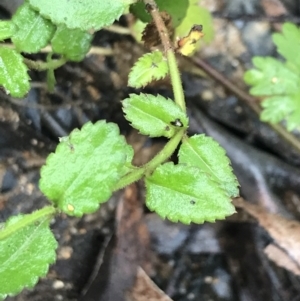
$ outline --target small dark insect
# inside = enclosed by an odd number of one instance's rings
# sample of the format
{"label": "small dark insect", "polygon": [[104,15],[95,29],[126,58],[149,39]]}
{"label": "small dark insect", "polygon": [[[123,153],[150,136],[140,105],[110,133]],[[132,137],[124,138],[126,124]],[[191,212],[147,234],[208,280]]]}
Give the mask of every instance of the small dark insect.
{"label": "small dark insect", "polygon": [[71,152],[74,152],[75,149],[73,144],[69,141],[69,137],[59,137],[59,142],[65,142],[70,149]]}
{"label": "small dark insect", "polygon": [[168,126],[166,126],[165,129],[166,131],[170,131],[170,127]]}
{"label": "small dark insect", "polygon": [[71,152],[74,152],[75,149],[73,144],[69,143],[68,145],[70,149]]}
{"label": "small dark insect", "polygon": [[155,5],[153,5],[149,3],[147,3],[145,7],[148,12],[150,13],[152,11],[156,9]]}
{"label": "small dark insect", "polygon": [[191,199],[190,204],[195,205],[196,203],[193,199],[192,201]]}
{"label": "small dark insect", "polygon": [[176,119],[174,119],[176,120],[169,123],[172,125],[178,127],[183,127],[183,124],[179,118],[178,118]]}

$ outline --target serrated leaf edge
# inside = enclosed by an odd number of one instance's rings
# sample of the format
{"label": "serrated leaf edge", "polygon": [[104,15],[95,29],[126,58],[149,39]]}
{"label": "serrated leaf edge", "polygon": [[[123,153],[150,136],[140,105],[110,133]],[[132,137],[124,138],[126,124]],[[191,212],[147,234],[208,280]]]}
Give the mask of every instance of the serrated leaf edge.
{"label": "serrated leaf edge", "polygon": [[[204,137],[214,143],[218,145],[223,154],[224,158],[224,163],[226,160],[226,163],[229,169],[232,174],[234,183],[235,183],[238,188],[240,185],[237,178],[234,173],[234,171],[232,167],[231,162],[227,155],[225,150],[216,140],[211,137],[207,136],[204,134],[200,134],[198,135],[196,134],[183,141],[187,143],[188,140],[193,137]],[[213,171],[212,171],[210,166],[204,161],[202,160],[203,163],[207,166],[209,170],[211,170],[211,175],[209,176],[213,177],[213,179],[220,187],[220,183],[219,180],[222,181],[216,176],[215,176]],[[180,164],[185,164],[188,166],[192,166],[197,168],[201,170],[200,168],[192,164],[188,163],[182,163]],[[234,195],[232,196],[228,196],[232,198],[234,197],[237,197],[239,195]],[[192,150],[194,149],[192,148],[191,148]],[[227,183],[229,182],[224,182]]]}
{"label": "serrated leaf edge", "polygon": [[[199,168],[197,166],[193,166],[183,163],[175,164],[172,162],[167,162],[173,164],[174,166],[179,165],[185,165],[193,168],[198,171],[199,174],[203,174],[208,177],[209,177],[212,182],[214,182],[219,189],[223,191],[225,197],[226,196],[228,200],[228,201],[232,206],[234,210],[230,213],[223,215],[217,215],[215,218],[211,219],[207,218],[199,220],[194,220],[190,219],[189,221],[183,220],[179,218],[173,219],[175,218],[170,217],[170,214],[163,215],[159,213],[155,210],[159,207],[149,206],[149,205],[146,198],[146,205],[149,210],[156,213],[165,220],[166,218],[172,222],[181,222],[181,223],[189,225],[191,223],[199,224],[203,224],[205,222],[209,222],[213,223],[217,220],[223,220],[227,217],[237,212],[236,211],[234,206],[232,203],[231,199],[232,199],[222,187],[221,187],[219,182],[218,182],[208,174],[204,172]],[[186,194],[185,192],[181,192],[180,190],[175,190],[179,192],[179,193]],[[145,178],[149,181],[150,177],[149,176]],[[160,185],[153,183],[158,186],[165,187],[162,185]]]}
{"label": "serrated leaf edge", "polygon": [[[14,292],[12,293],[8,293],[3,295],[4,299],[8,296],[14,296],[20,293],[23,289],[28,288],[33,288],[36,284],[40,278],[44,277],[47,273],[49,269],[49,266],[55,262],[56,260],[56,255],[55,251],[58,246],[58,244],[56,240],[55,239],[54,235],[49,228],[54,240],[56,241],[56,244],[53,250],[50,251],[53,253],[52,259],[49,262],[45,263],[41,269],[43,272],[38,276],[32,276],[31,281],[24,285],[20,285],[16,287]],[[40,222],[36,229],[41,226],[43,226],[44,222],[49,224],[49,217],[45,216],[38,219]],[[25,226],[28,226],[34,223],[34,221],[30,222]],[[10,218],[14,218],[17,216],[14,216]],[[11,220],[9,220],[5,223],[7,223]],[[28,244],[27,241],[25,245]],[[0,232],[1,232],[5,230],[5,229],[1,231]],[[30,216],[30,214],[27,215]],[[34,234],[34,233],[35,232],[31,233]]]}
{"label": "serrated leaf edge", "polygon": [[[169,71],[168,68],[168,64],[167,67],[165,74],[160,76],[155,76],[155,74],[152,75],[150,80],[143,84],[139,84],[131,83],[131,75],[138,69],[144,69],[143,73],[144,72],[147,72],[146,68],[142,68],[138,65],[145,63],[141,60],[145,60],[148,59],[148,56],[151,60],[151,56],[155,54],[158,50],[155,50],[155,51],[148,53],[145,54],[136,61],[132,68],[131,68],[128,79],[128,86],[135,88],[142,88],[144,87],[153,81],[162,79],[166,77]],[[167,61],[163,54],[163,58],[167,64]]]}

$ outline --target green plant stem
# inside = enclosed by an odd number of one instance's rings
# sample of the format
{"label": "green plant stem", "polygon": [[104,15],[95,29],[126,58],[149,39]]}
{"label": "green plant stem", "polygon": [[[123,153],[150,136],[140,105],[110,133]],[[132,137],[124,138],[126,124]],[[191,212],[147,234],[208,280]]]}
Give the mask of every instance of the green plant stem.
{"label": "green plant stem", "polygon": [[37,61],[33,61],[29,59],[25,58],[23,60],[26,65],[31,69],[36,69],[34,70],[42,71],[50,69],[56,69],[64,65],[67,61],[64,57],[61,58],[56,60],[48,61],[50,62]]}
{"label": "green plant stem", "polygon": [[120,180],[116,185],[114,189],[114,191],[116,191],[123,188],[140,179],[147,173],[151,173],[158,166],[164,162],[173,154],[185,133],[185,129],[182,129],[177,132],[166,144],[164,148],[151,160],[149,162],[126,175],[122,178]]}
{"label": "green plant stem", "polygon": [[170,39],[169,33],[162,18],[160,14],[157,6],[154,0],[144,0],[145,5],[152,17],[155,24],[161,40],[167,60],[169,68],[170,76],[173,90],[174,98],[175,103],[180,106],[183,111],[186,112],[186,107],[182,83],[173,46]]}
{"label": "green plant stem", "polygon": [[0,240],[2,240],[8,237],[14,233],[29,225],[34,223],[42,219],[43,218],[48,218],[52,216],[56,213],[57,209],[52,206],[47,206],[30,214],[26,215],[14,224],[9,227],[8,228],[1,231],[0,232]]}
{"label": "green plant stem", "polygon": [[183,88],[181,79],[176,59],[175,55],[173,50],[169,50],[167,53],[167,57],[170,75],[174,96],[174,101],[180,106],[184,113],[185,111],[186,113],[186,106]]}
{"label": "green plant stem", "polygon": [[[174,50],[170,39],[168,31],[162,19],[157,6],[154,0],[144,0],[146,7],[150,13],[156,26],[157,30],[159,34],[164,48],[165,54],[167,58],[173,91],[174,95],[174,100],[177,105],[180,106],[183,111],[186,112],[186,107],[183,89],[180,74],[177,63]],[[115,191],[120,189],[132,183],[137,181],[143,177],[146,173],[150,173],[154,171],[156,167],[164,162],[173,154],[185,133],[186,129],[181,129],[172,137],[161,151],[150,161],[146,164],[138,168],[124,176],[116,185],[114,189]]]}

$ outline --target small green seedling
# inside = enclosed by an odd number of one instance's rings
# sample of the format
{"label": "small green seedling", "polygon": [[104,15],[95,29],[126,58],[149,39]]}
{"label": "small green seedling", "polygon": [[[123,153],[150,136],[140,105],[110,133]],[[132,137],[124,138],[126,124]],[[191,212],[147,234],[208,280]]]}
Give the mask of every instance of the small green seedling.
{"label": "small green seedling", "polygon": [[253,63],[256,69],[252,69],[246,72],[244,76],[245,82],[253,87],[249,91],[252,95],[259,96],[264,98],[261,104],[263,109],[260,117],[262,121],[273,123],[278,123],[284,120],[289,131],[299,128],[300,124],[300,30],[296,25],[289,23],[285,23],[282,28],[282,33],[274,33],[272,37],[279,53],[284,59],[284,61],[276,59],[272,57],[253,57]]}
{"label": "small green seedling", "polygon": [[[88,122],[80,130],[76,129],[67,137],[60,138],[55,153],[50,154],[41,170],[40,188],[52,204],[30,214],[11,217],[0,229],[0,299],[19,293],[24,288],[34,287],[39,277],[46,275],[49,265],[55,261],[55,251],[57,244],[49,225],[52,218],[62,212],[70,216],[80,217],[85,214],[94,212],[111,197],[112,193],[138,180],[144,181],[146,189],[146,205],[162,217],[175,222],[190,223],[213,222],[217,219],[223,219],[236,211],[230,200],[238,195],[238,184],[224,150],[211,138],[204,135],[187,136],[187,131],[189,124],[182,85],[173,46],[166,28],[161,18],[158,8],[153,0],[144,0],[143,9],[148,8],[147,18],[153,17],[156,28],[160,35],[164,50],[155,50],[142,56],[133,67],[129,75],[129,85],[135,88],[142,88],[152,81],[157,80],[169,75],[172,83],[174,99],[167,99],[160,95],[155,96],[150,94],[131,94],[121,102],[126,119],[141,133],[153,137],[166,137],[168,141],[163,149],[151,160],[143,166],[132,165],[133,149],[122,136],[117,125],[102,120],[95,123]],[[29,78],[27,74],[27,66],[47,71],[53,88],[53,70],[68,61],[81,61],[89,49],[93,31],[98,30],[112,23],[133,4],[134,0],[87,0],[83,1],[75,0],[28,0],[19,9],[10,21],[0,22],[0,38],[5,39],[10,38],[16,49],[0,46],[1,67],[0,72],[0,82],[8,93],[16,97],[24,96],[29,90]],[[175,1],[160,0],[158,5],[165,5],[177,26],[188,23],[181,12],[195,10],[194,1],[183,1],[180,5]],[[53,61],[50,54],[45,62],[35,62],[25,59],[21,53],[35,53],[48,44],[61,57]],[[166,162],[179,146],[178,163]]]}

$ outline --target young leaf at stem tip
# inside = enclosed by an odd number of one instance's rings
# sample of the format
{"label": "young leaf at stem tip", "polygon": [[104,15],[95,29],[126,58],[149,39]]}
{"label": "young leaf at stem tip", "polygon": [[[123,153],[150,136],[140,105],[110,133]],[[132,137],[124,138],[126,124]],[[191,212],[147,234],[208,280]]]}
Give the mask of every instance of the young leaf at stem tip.
{"label": "young leaf at stem tip", "polygon": [[217,219],[222,219],[234,213],[235,209],[230,199],[225,191],[210,176],[203,172],[198,168],[182,164],[174,165],[171,161],[158,167],[153,174],[145,179],[146,187],[146,205],[152,211],[154,211],[163,218],[167,218],[174,222],[181,222],[187,224],[193,223],[213,222]]}
{"label": "young leaf at stem tip", "polygon": [[119,134],[119,129],[117,125],[112,123],[107,123],[103,120],[93,124],[90,122],[86,123],[81,130],[76,129],[71,133],[69,137],[64,137],[57,147],[55,153],[50,154],[47,159],[46,164],[42,167],[41,172],[40,189],[58,208],[69,215],[80,216],[86,213],[91,213],[97,211],[99,204],[108,200],[112,193],[114,186],[127,171],[133,156],[133,148],[127,144],[124,137]]}
{"label": "young leaf at stem tip", "polygon": [[128,85],[135,88],[139,88],[145,86],[154,80],[158,80],[163,78],[167,75],[168,71],[168,65],[166,59],[161,51],[156,50],[150,53],[144,54],[135,64],[131,70],[129,74]]}
{"label": "young leaf at stem tip", "polygon": [[185,138],[183,142],[180,147],[178,155],[179,159],[179,163],[188,164],[189,166],[193,166],[197,167],[202,171],[206,173],[212,177],[227,193],[229,197],[237,197],[239,193],[238,187],[238,183],[237,179],[233,173],[229,158],[227,157],[224,149],[213,139],[202,134],[203,135],[195,135],[189,138]]}
{"label": "young leaf at stem tip", "polygon": [[150,94],[141,94],[139,95],[135,94],[131,94],[129,98],[123,100],[122,104],[126,119],[130,122],[133,127],[137,129],[143,134],[152,137],[160,137],[162,136],[170,138],[179,130],[177,129],[187,128],[188,124],[188,119],[185,113],[171,99],[167,99],[160,95],[155,96]]}

